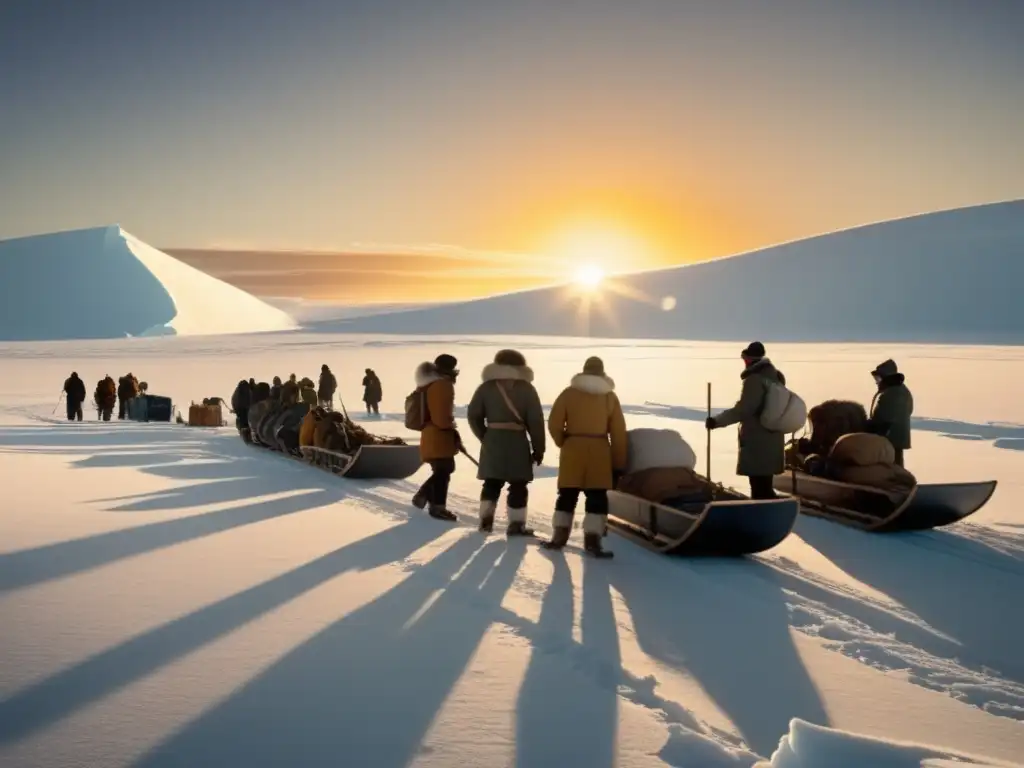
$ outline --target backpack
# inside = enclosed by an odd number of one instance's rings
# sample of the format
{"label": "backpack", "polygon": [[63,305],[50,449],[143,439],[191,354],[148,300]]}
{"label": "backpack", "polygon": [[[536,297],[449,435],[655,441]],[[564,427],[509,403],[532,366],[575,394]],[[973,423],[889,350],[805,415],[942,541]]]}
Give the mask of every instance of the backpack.
{"label": "backpack", "polygon": [[422,431],[429,421],[428,409],[426,399],[426,393],[427,387],[419,387],[405,398],[405,425],[407,429],[418,431]]}
{"label": "backpack", "polygon": [[769,431],[787,434],[795,433],[805,425],[807,418],[807,410],[805,402],[800,397],[778,382],[768,382],[763,405],[760,416],[760,424]]}

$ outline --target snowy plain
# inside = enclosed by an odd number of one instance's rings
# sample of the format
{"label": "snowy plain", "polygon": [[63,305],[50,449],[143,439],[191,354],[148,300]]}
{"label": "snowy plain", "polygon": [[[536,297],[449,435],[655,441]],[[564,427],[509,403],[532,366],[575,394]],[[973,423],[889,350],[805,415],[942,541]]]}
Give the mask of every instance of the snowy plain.
{"label": "snowy plain", "polygon": [[[676,559],[655,555],[610,535],[614,561],[586,560],[576,547],[558,555],[473,529],[478,483],[470,463],[461,460],[451,495],[459,526],[430,520],[407,503],[426,470],[405,482],[348,482],[242,444],[234,430],[97,421],[88,401],[84,424],[67,424],[55,404],[64,377],[76,369],[91,392],[98,378],[132,372],[182,409],[205,396],[229,397],[239,378],[316,374],[324,362],[336,372],[345,404],[358,419],[362,369],[372,366],[383,380],[385,417],[369,429],[409,437],[399,415],[416,363],[448,351],[461,361],[456,401],[471,453],[478,449],[464,424],[464,408],[495,350],[511,345],[526,353],[547,406],[591,353],[604,357],[631,425],[678,429],[703,457],[706,382],[712,381],[714,410],[729,406],[738,394],[741,342],[709,343],[522,338],[344,336],[298,333],[0,344],[0,449],[4,481],[0,522],[0,763],[6,767],[262,765],[497,766],[749,766],[769,759],[775,768],[950,766],[970,755],[989,765],[1024,762],[1024,514],[1016,502],[1024,484],[1024,435],[1016,383],[1024,374],[1024,349],[1013,347],[769,344],[768,353],[810,404],[834,396],[870,401],[874,364],[894,356],[916,397],[914,444],[907,465],[923,481],[1000,480],[994,499],[967,523],[928,533],[875,536],[806,517],[782,546],[744,560]],[[550,448],[531,490],[531,520],[543,536],[549,531],[558,453]],[[711,477],[736,485],[734,428],[713,433]]]}

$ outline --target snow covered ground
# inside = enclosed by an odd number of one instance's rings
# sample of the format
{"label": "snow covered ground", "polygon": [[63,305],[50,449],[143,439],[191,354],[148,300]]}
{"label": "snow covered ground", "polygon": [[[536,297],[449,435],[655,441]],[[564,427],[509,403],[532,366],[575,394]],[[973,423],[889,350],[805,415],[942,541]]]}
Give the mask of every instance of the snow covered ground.
{"label": "snow covered ground", "polygon": [[[205,396],[229,397],[238,378],[316,374],[325,361],[337,373],[344,402],[357,414],[363,368],[373,367],[383,380],[385,417],[370,429],[405,436],[399,415],[416,364],[447,350],[460,359],[459,404],[468,402],[482,367],[500,346],[517,346],[535,369],[542,401],[549,405],[589,353],[603,356],[633,426],[668,426],[680,430],[703,457],[705,383],[712,380],[715,409],[730,405],[738,392],[741,343],[622,342],[585,348],[573,339],[399,338],[286,333],[0,345],[0,648],[0,766],[415,766],[750,766],[762,759],[777,767],[950,766],[961,755],[982,755],[988,765],[1024,757],[1024,514],[1019,505],[1024,465],[1018,382],[1024,374],[1024,349],[1012,347],[769,345],[769,354],[809,403],[836,396],[870,400],[872,366],[892,355],[907,374],[918,408],[908,466],[924,481],[997,478],[996,496],[967,524],[919,535],[868,535],[819,520],[801,518],[793,535],[773,551],[742,561],[661,558],[610,535],[614,561],[585,560],[576,548],[554,555],[526,542],[483,537],[472,528],[478,485],[469,462],[461,462],[451,497],[463,525],[434,522],[407,504],[417,482],[348,482],[243,445],[232,429],[97,422],[87,402],[85,424],[68,424],[51,413],[64,378],[76,369],[91,390],[98,378],[132,372],[182,407]],[[531,520],[548,533],[558,455],[551,449],[531,490]],[[735,433],[714,433],[712,476],[734,484]]]}

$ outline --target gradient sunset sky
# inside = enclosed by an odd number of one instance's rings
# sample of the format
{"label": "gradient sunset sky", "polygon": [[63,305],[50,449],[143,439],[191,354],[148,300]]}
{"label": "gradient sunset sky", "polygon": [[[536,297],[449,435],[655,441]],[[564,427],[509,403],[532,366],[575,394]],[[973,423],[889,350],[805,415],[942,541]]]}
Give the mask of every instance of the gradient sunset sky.
{"label": "gradient sunset sky", "polygon": [[[468,294],[563,276],[578,261],[644,268],[722,255],[849,226],[932,210],[1024,197],[1024,0],[701,0],[369,0],[177,0],[173,2],[36,0],[2,3],[0,29],[0,238],[116,222],[158,248],[235,250],[230,269],[258,275],[275,295],[273,274],[287,267],[292,283],[281,295],[340,295],[334,288],[309,292],[318,273],[347,286],[362,274],[378,299],[390,284],[427,285],[446,274]],[[333,255],[244,256],[268,250],[314,250]]]}

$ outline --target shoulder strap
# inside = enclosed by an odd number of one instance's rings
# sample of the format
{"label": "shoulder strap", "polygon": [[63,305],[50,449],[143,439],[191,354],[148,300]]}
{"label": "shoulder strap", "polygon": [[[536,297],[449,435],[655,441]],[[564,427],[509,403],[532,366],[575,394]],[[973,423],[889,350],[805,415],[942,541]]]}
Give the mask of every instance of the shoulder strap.
{"label": "shoulder strap", "polygon": [[524,424],[524,421],[509,396],[502,382],[499,380],[494,383],[496,383],[498,390],[517,423]]}

